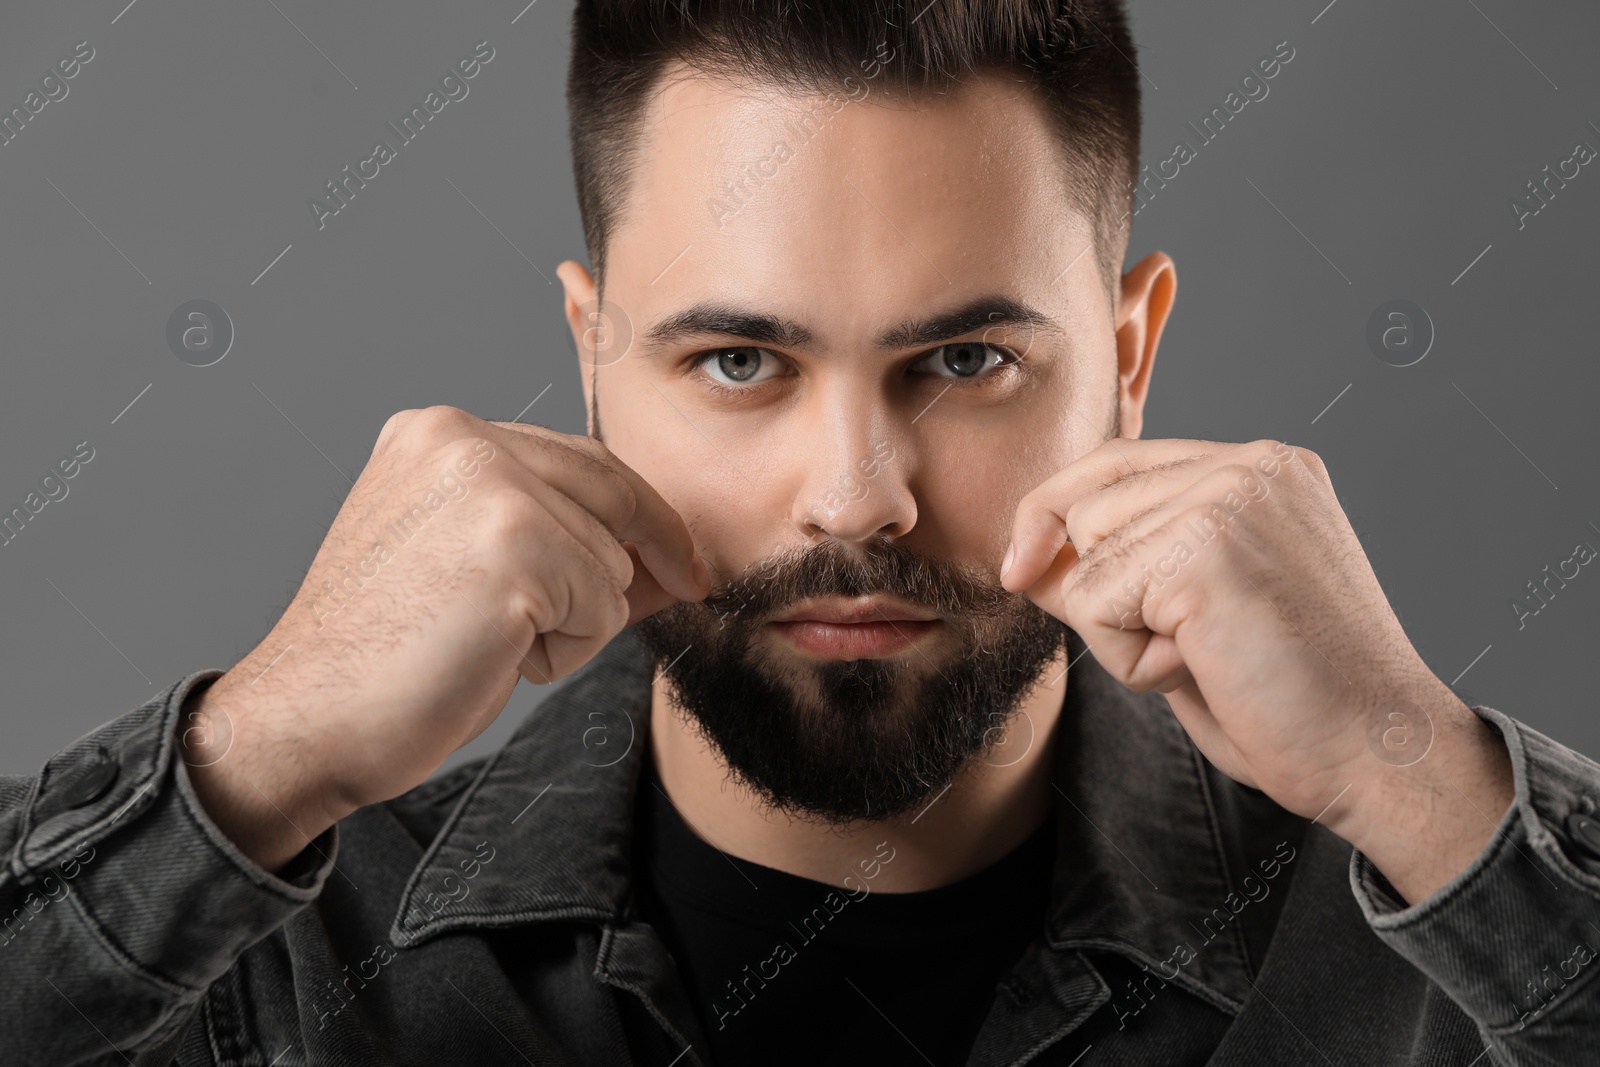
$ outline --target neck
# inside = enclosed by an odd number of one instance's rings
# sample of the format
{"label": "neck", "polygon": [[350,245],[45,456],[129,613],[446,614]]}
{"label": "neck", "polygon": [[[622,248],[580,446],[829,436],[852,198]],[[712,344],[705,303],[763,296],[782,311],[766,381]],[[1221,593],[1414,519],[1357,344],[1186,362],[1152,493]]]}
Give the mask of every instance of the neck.
{"label": "neck", "polygon": [[1024,700],[1006,728],[1005,743],[969,764],[950,787],[908,815],[841,828],[762,811],[754,793],[733,781],[719,753],[700,738],[671,706],[666,680],[658,678],[652,689],[650,752],[667,797],[696,835],[729,855],[835,886],[876,858],[879,844],[888,841],[894,859],[880,868],[871,887],[892,893],[922,891],[950,884],[990,866],[1021,844],[1046,818],[1053,802],[1052,778],[1057,723],[1067,682],[1065,647],[1039,674],[1040,681]]}

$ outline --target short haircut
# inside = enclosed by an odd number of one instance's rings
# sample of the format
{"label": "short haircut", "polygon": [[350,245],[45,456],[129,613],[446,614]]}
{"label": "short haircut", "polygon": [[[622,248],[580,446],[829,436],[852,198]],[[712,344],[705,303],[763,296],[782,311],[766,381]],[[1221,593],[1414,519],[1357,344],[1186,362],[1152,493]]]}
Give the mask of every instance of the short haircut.
{"label": "short haircut", "polygon": [[603,295],[608,236],[621,216],[644,130],[643,109],[669,63],[675,60],[697,71],[770,85],[795,93],[843,95],[852,84],[906,98],[949,91],[964,75],[991,71],[1033,87],[1041,96],[1063,152],[1064,189],[1091,223],[1102,278],[1114,297],[1126,249],[1140,138],[1140,78],[1122,0],[576,0],[567,88],[575,180],[590,262]]}

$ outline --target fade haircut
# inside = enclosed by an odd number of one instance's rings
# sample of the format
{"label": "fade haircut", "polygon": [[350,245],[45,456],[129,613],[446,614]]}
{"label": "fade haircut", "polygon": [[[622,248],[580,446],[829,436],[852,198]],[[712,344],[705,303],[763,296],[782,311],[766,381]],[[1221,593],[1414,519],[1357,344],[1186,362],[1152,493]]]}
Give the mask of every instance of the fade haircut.
{"label": "fade haircut", "polygon": [[963,76],[993,71],[1038,91],[1064,154],[1063,189],[1091,223],[1101,276],[1114,301],[1127,244],[1140,142],[1140,78],[1122,0],[576,0],[567,88],[574,174],[588,254],[602,301],[608,237],[622,215],[644,128],[643,111],[667,66],[675,60],[696,71],[774,86],[795,94],[836,95],[864,82],[870,68],[872,91],[910,99],[950,91]]}

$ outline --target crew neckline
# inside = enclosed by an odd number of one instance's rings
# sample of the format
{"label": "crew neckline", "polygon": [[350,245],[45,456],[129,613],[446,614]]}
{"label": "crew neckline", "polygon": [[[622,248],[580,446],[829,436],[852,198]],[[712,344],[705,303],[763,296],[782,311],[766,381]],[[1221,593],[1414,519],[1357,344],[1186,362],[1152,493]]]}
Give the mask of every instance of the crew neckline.
{"label": "crew neckline", "polygon": [[[925,940],[930,927],[958,934],[1001,924],[999,904],[1007,908],[1047,900],[1055,846],[1057,816],[1053,808],[1025,840],[992,864],[952,883],[927,890],[891,893],[874,889],[873,860],[883,867],[893,866],[892,843],[863,842],[861,859],[868,867],[846,866],[835,884],[816,880],[726,854],[701,838],[684,820],[666,795],[648,756],[639,779],[637,857],[654,893],[666,889],[683,906],[721,916],[736,915],[744,921],[777,934],[793,932],[792,922],[831,900],[831,910],[849,923],[836,923],[838,933],[852,940],[890,942],[909,936]],[[842,884],[851,873],[854,892]]]}

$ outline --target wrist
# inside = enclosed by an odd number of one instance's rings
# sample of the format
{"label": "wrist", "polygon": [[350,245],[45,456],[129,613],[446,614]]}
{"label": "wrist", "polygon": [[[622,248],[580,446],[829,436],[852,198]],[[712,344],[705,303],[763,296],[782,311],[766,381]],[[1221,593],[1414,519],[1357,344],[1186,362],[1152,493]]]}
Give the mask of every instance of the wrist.
{"label": "wrist", "polygon": [[1365,855],[1410,905],[1425,899],[1458,875],[1482,852],[1514,798],[1513,774],[1507,749],[1499,734],[1440,682],[1436,691],[1416,703],[1431,734],[1427,749],[1411,763],[1376,756],[1352,776],[1349,792],[1324,824]]}
{"label": "wrist", "polygon": [[259,707],[249,708],[236,696],[227,674],[189,694],[180,713],[176,750],[192,788],[208,818],[250,860],[269,872],[278,872],[347,812],[337,800],[337,791],[320,782],[312,770],[315,765],[299,743],[273,737]]}

